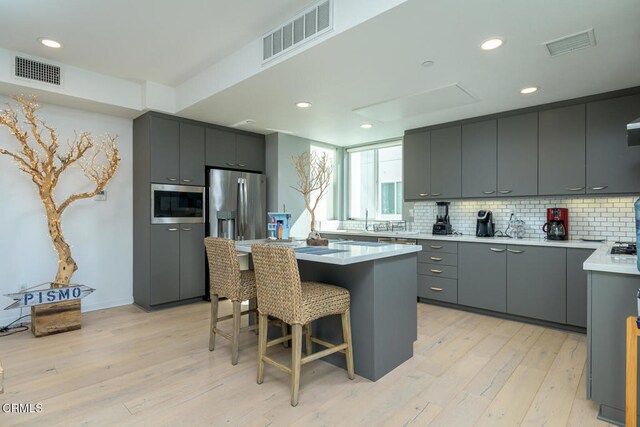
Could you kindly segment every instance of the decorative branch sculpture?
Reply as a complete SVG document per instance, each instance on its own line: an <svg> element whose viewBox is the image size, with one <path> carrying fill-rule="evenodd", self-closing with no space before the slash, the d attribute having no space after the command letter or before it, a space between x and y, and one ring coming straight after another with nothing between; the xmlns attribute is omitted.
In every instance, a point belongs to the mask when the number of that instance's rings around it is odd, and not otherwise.
<svg viewBox="0 0 640 427"><path fill-rule="evenodd" d="M319 202L327 193L332 180L333 166L331 161L326 153L319 154L316 152L305 152L297 156L292 156L292 161L296 169L298 176L298 186L293 188L302 194L304 199L306 208L309 212L311 217L310 232L310 238L317 237L315 231L315 211Z"/></svg>
<svg viewBox="0 0 640 427"><path fill-rule="evenodd" d="M70 247L63 235L61 224L61 215L75 201L93 197L104 189L109 181L114 175L121 159L115 143L117 136L104 135L97 144L89 132L80 133L73 142L68 144L68 151L64 154L58 154L59 144L57 131L38 118L36 113L39 108L36 97L24 98L15 95L14 99L19 105L27 130L22 129L18 113L8 102L6 110L0 111L0 126L6 126L19 143L21 150L12 152L0 147L0 155L10 156L15 162L20 170L28 175L37 187L47 215L49 233L58 256L58 268L53 287L61 287L69 284L73 274L78 268L72 256ZM68 168L75 164L81 168L85 176L95 184L92 190L86 192L73 194L61 203L56 203L53 194L60 177Z"/></svg>

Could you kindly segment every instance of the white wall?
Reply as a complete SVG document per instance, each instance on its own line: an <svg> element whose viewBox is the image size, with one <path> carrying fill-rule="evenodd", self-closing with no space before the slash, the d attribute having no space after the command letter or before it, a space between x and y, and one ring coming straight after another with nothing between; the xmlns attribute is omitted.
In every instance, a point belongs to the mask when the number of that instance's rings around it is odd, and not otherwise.
<svg viewBox="0 0 640 427"><path fill-rule="evenodd" d="M106 133L118 135L117 143L122 159L118 171L107 188L107 201L82 200L71 205L63 214L62 224L65 237L72 247L72 253L79 267L71 282L89 286L95 289L94 293L83 299L82 306L83 312L132 303L132 120L45 104L40 112L49 125L58 130L62 153L66 147L66 141L74 139L74 131L88 131L98 136ZM17 292L21 285L31 286L54 279L57 267L57 257L47 231L45 214L35 186L28 176L19 170L7 156L0 156L0 295ZM58 186L55 199L59 202L73 192L90 189L90 184L76 167L65 172ZM14 137L4 128L0 128L0 147L13 151L18 146ZM19 316L19 310L0 311L0 325L4 325ZM13 301L9 298L0 296L0 310ZM10 100L5 97L0 97L1 108Z"/></svg>

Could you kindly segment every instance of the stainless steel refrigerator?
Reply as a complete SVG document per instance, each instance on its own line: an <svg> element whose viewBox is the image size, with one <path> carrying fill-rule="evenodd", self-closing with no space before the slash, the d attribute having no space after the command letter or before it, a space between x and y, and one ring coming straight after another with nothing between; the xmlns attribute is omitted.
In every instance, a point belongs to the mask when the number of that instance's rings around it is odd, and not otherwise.
<svg viewBox="0 0 640 427"><path fill-rule="evenodd" d="M266 239L267 218L266 211L266 178L262 174L214 169L209 170L208 192L209 236L223 237L238 240Z"/></svg>

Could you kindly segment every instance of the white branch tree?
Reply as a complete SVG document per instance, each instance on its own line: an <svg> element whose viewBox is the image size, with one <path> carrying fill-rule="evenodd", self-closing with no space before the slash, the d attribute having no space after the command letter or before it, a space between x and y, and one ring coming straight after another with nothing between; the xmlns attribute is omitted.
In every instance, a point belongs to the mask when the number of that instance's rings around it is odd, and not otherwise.
<svg viewBox="0 0 640 427"><path fill-rule="evenodd" d="M298 182L297 187L291 187L303 195L305 205L311 216L310 235L315 233L315 211L318 206L320 200L327 194L332 181L333 171L333 165L327 153L309 152L304 152L297 156L292 156L292 161L296 169L298 177Z"/></svg>

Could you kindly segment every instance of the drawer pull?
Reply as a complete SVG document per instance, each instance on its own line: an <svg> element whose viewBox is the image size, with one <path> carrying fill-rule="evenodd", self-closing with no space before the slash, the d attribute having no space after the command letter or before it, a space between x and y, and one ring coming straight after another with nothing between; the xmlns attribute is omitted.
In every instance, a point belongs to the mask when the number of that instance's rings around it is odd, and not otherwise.
<svg viewBox="0 0 640 427"><path fill-rule="evenodd" d="M168 228L167 231L174 232L174 231L178 231L178 228Z"/></svg>
<svg viewBox="0 0 640 427"><path fill-rule="evenodd" d="M439 196L442 194L439 192L434 192L436 193L432 193L432 196Z"/></svg>
<svg viewBox="0 0 640 427"><path fill-rule="evenodd" d="M244 167L247 165L239 163L236 165L240 167Z"/></svg>
<svg viewBox="0 0 640 427"><path fill-rule="evenodd" d="M435 287L430 287L430 289L436 292L440 292L443 291L443 288Z"/></svg>
<svg viewBox="0 0 640 427"><path fill-rule="evenodd" d="M186 183L188 183L192 182L192 179L183 179L182 181Z"/></svg>
<svg viewBox="0 0 640 427"><path fill-rule="evenodd" d="M519 254L526 252L523 250L519 250L507 249L510 253Z"/></svg>
<svg viewBox="0 0 640 427"><path fill-rule="evenodd" d="M514 190L499 190L499 193L502 194L508 194L512 192Z"/></svg>
<svg viewBox="0 0 640 427"><path fill-rule="evenodd" d="M226 162L224 163L228 166L235 166L235 165L234 163Z"/></svg>
<svg viewBox="0 0 640 427"><path fill-rule="evenodd" d="M443 258L437 257L432 257L434 256L430 257L430 258L432 261L436 261L438 262L443 260Z"/></svg>
<svg viewBox="0 0 640 427"><path fill-rule="evenodd" d="M565 188L569 191L581 191L585 189L585 187L567 187L569 188Z"/></svg>
<svg viewBox="0 0 640 427"><path fill-rule="evenodd" d="M427 193L420 193L419 196L422 197L427 197L430 195Z"/></svg>
<svg viewBox="0 0 640 427"><path fill-rule="evenodd" d="M494 194L495 192L495 190L491 190L493 191L482 191L483 194L487 195Z"/></svg>
<svg viewBox="0 0 640 427"><path fill-rule="evenodd" d="M607 188L609 187L607 186L596 186L594 187L590 187L591 190L597 190L597 191L606 189Z"/></svg>
<svg viewBox="0 0 640 427"><path fill-rule="evenodd" d="M171 178L167 177L167 180L171 182L177 182L178 180L178 178Z"/></svg>
<svg viewBox="0 0 640 427"><path fill-rule="evenodd" d="M182 230L185 231L190 231L193 229L189 227L183 227Z"/></svg>
<svg viewBox="0 0 640 427"><path fill-rule="evenodd" d="M443 246L439 245L431 245L429 246L433 249L442 249Z"/></svg>
<svg viewBox="0 0 640 427"><path fill-rule="evenodd" d="M429 270L433 273L439 274L444 273L442 272L444 271L435 269L431 269Z"/></svg>
<svg viewBox="0 0 640 427"><path fill-rule="evenodd" d="M505 249L494 248L492 247L491 246L490 250L496 252L505 252Z"/></svg>

